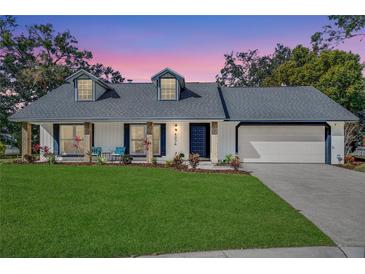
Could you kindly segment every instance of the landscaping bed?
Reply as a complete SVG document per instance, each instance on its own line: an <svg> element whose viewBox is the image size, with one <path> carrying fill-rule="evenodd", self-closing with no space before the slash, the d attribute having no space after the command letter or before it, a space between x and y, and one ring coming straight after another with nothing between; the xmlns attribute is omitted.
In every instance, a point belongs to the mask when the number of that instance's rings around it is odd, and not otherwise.
<svg viewBox="0 0 365 274"><path fill-rule="evenodd" d="M365 162L354 162L352 163L348 163L341 165L338 166L344 168L357 171L361 172L365 172Z"/></svg>
<svg viewBox="0 0 365 274"><path fill-rule="evenodd" d="M188 165L184 165L180 168L176 168L172 166L168 166L165 164L158 164L140 163L136 163L126 164L118 162L110 162L102 164L105 166L121 166L128 167L126 166L134 167L153 168L157 168L172 169L181 172L207 173L233 174L250 175L250 172L245 171L241 170L237 170L226 168L228 169L210 169L194 168L196 169L191 168L190 169ZM100 166L97 162L59 162L55 165L79 166ZM46 162L35 162L32 164L43 165L50 165ZM12 164L30 164L20 160L14 163Z"/></svg>
<svg viewBox="0 0 365 274"><path fill-rule="evenodd" d="M87 165L81 166L70 164L1 164L0 169L0 225L0 257L124 257L151 254L225 249L333 245L332 241L312 223L265 186L254 176L227 174L210 174L197 172L179 172L169 168L146 168L139 165L120 166L112 165Z"/></svg>

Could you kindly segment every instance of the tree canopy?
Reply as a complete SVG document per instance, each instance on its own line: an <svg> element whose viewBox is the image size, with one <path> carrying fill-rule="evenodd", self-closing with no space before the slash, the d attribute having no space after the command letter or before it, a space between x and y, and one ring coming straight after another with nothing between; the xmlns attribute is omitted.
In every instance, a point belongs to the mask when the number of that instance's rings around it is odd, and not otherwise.
<svg viewBox="0 0 365 274"><path fill-rule="evenodd" d="M322 32L315 33L311 38L312 48L310 48L299 45L291 49L278 43L272 55L268 55L260 56L257 49L227 54L224 55L225 62L224 66L216 77L217 83L224 86L251 86L255 87L264 86L280 86L284 85L291 86L314 86L337 102L356 114L360 115L365 112L365 81L363 76L364 64L361 63L360 56L356 54L339 50L335 50L334 47L345 40L355 37L365 38L365 16L329 16L329 20L335 23L324 27Z"/></svg>
<svg viewBox="0 0 365 274"><path fill-rule="evenodd" d="M10 16L0 17L0 117L1 127L10 127L12 123L9 123L8 118L17 108L24 106L62 84L65 78L79 69L84 69L107 82L111 82L115 83L125 81L121 73L108 66L105 66L99 63L93 64L91 62L93 58L92 52L78 48L78 40L68 31L60 32L56 32L51 24L31 25L22 30L17 23L15 17Z"/></svg>
<svg viewBox="0 0 365 274"><path fill-rule="evenodd" d="M329 20L333 23L332 24L324 26L322 31L314 33L311 38L312 46L315 51L332 48L343 42L347 39L359 37L361 41L365 39L365 30L364 32L365 24L365 15L332 15L334 16L329 16Z"/></svg>
<svg viewBox="0 0 365 274"><path fill-rule="evenodd" d="M225 60L225 64L216 77L217 82L221 85L234 87L243 86L249 86L254 87L261 86L263 82L274 70L276 68L287 60L291 54L291 50L287 47L277 43L274 53L271 55L260 56L257 49L227 54L224 55Z"/></svg>
<svg viewBox="0 0 365 274"><path fill-rule="evenodd" d="M352 53L338 50L325 50L318 53L306 47L299 45L292 50L291 57L284 63L278 66L269 77L266 78L263 83L264 86L280 86L284 85L291 86L314 86L337 102L355 113L365 109L365 90L364 81L362 73L364 66L360 61L360 56Z"/></svg>

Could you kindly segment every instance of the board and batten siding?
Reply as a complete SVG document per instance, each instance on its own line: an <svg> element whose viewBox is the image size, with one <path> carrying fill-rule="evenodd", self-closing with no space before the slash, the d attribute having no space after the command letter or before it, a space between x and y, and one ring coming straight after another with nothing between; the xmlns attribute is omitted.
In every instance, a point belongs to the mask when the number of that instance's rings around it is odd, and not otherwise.
<svg viewBox="0 0 365 274"><path fill-rule="evenodd" d="M175 153L183 153L185 154L185 158L188 158L189 152L189 122L182 122L176 121L178 122L167 122L166 125L166 156L162 157L161 158L161 159L166 160L171 160L175 157ZM175 142L175 125L177 125L177 130L176 135L177 133L176 144Z"/></svg>
<svg viewBox="0 0 365 274"><path fill-rule="evenodd" d="M50 150L52 152L53 152L54 146L53 128L53 124L51 123L44 123L40 124L40 145L43 147L47 146ZM42 153L41 153L40 157L42 162L43 161L46 160Z"/></svg>
<svg viewBox="0 0 365 274"><path fill-rule="evenodd" d="M124 124L120 122L105 122L101 123L95 122L94 125L94 147L101 147L103 152L105 151L109 152L113 152L117 146L124 146Z"/></svg>
<svg viewBox="0 0 365 274"><path fill-rule="evenodd" d="M218 159L222 161L227 154L231 154L235 155L235 128L238 123L239 122L218 122Z"/></svg>

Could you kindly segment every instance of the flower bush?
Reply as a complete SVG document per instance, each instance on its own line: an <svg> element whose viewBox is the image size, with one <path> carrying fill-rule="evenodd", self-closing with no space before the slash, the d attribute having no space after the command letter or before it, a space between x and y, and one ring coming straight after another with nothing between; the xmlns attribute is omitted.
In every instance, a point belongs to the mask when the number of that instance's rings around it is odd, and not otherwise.
<svg viewBox="0 0 365 274"><path fill-rule="evenodd" d="M33 151L36 153L40 152L40 153L44 154L43 155L46 159L49 164L55 164L56 162L56 157L51 151L50 153L50 148L47 146L45 146L43 147L38 144L35 144L33 147Z"/></svg>
<svg viewBox="0 0 365 274"><path fill-rule="evenodd" d="M229 163L229 164L235 171L239 171L237 170L240 168L241 164L239 156L235 155L237 156L233 156Z"/></svg>
<svg viewBox="0 0 365 274"><path fill-rule="evenodd" d="M185 155L182 153L175 153L175 156L173 160L173 166L177 169L182 169L183 167L183 159Z"/></svg>
<svg viewBox="0 0 365 274"><path fill-rule="evenodd" d="M151 142L146 138L144 140L144 147L146 152L148 152L151 146Z"/></svg>
<svg viewBox="0 0 365 274"><path fill-rule="evenodd" d="M346 155L344 161L346 162L344 163L353 164L355 161L355 157L351 155Z"/></svg>
<svg viewBox="0 0 365 274"><path fill-rule="evenodd" d="M190 154L189 155L189 162L192 168L195 169L196 169L197 165L198 166L200 162L200 155L197 153L192 153Z"/></svg>
<svg viewBox="0 0 365 274"><path fill-rule="evenodd" d="M157 158L155 157L152 158L152 163L153 165L157 165Z"/></svg>

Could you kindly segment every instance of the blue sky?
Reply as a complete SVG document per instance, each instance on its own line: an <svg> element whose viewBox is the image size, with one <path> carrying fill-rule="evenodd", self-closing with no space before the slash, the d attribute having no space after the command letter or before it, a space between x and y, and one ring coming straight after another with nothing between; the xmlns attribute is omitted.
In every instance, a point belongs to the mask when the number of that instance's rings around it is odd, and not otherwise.
<svg viewBox="0 0 365 274"><path fill-rule="evenodd" d="M103 63L121 71L124 76L135 81L149 81L151 75L165 67L170 67L184 75L187 81L214 81L216 75L224 63L223 55L232 51L259 49L259 53L264 54L271 53L278 42L292 47L298 44L309 45L310 37L314 32L321 30L321 27L329 23L327 16L17 16L18 23L23 26L33 24L52 23L57 31L69 30L78 39L80 47L93 52L95 61ZM365 60L364 42L350 40L339 48L361 54Z"/></svg>

